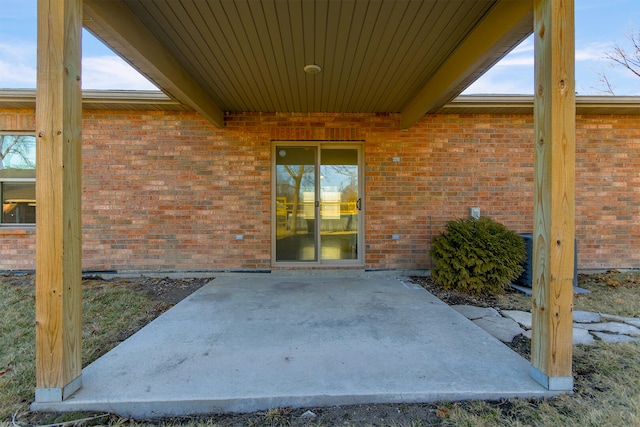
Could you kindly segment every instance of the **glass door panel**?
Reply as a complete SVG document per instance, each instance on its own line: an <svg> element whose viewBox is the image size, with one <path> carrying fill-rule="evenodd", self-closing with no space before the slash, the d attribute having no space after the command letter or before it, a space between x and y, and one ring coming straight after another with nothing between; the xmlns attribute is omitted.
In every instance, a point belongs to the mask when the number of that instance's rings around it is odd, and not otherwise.
<svg viewBox="0 0 640 427"><path fill-rule="evenodd" d="M360 230L361 195L359 171L360 152L358 147L319 143L300 146L282 144L274 146L275 172L274 204L275 242L275 262L334 262L350 264L361 259L361 255L358 250L358 243L361 239Z"/></svg>
<svg viewBox="0 0 640 427"><path fill-rule="evenodd" d="M358 218L361 202L359 192L358 149L334 149L321 149L320 184L320 244L322 260L333 260L358 259Z"/></svg>
<svg viewBox="0 0 640 427"><path fill-rule="evenodd" d="M276 200L276 261L317 261L316 224L316 173L317 151L316 147L300 147L283 146L275 148L276 168L276 184L275 188Z"/></svg>

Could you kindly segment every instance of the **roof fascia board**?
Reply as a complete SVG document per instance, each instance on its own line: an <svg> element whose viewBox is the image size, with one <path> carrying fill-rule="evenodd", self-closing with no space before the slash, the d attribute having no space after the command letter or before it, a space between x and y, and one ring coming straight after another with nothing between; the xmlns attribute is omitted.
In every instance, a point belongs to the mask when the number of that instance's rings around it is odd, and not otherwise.
<svg viewBox="0 0 640 427"><path fill-rule="evenodd" d="M126 103L127 104L148 104L152 103L158 105L167 105L184 106L180 102L169 97L161 91L110 91L88 90L82 91L83 103L118 104Z"/></svg>
<svg viewBox="0 0 640 427"><path fill-rule="evenodd" d="M533 95L461 95L433 112L439 114L456 114L461 113L490 114L498 109L505 113L524 111L528 114L533 113ZM173 106L177 110L183 110L188 107L170 98L160 91L131 91L109 90L83 90L83 103L85 107L92 104L109 104L138 106L151 105L156 106L161 105L170 111ZM640 115L640 96L576 96L576 113L590 115L588 109L598 109L598 115L616 114ZM9 105L15 105L25 109L35 109L35 89L0 89L0 108L10 108Z"/></svg>
<svg viewBox="0 0 640 427"><path fill-rule="evenodd" d="M501 0L494 6L477 26L425 84L418 93L401 111L401 128L406 129L410 127L428 112L441 106L452 98L452 91L456 89L464 79L471 75L477 68L489 59L495 47L499 46L511 37L523 23L531 21L533 12L533 4L531 0L519 0L515 1Z"/></svg>
<svg viewBox="0 0 640 427"><path fill-rule="evenodd" d="M498 113L533 114L534 95L461 95L432 112L440 114L494 114ZM584 115L640 115L640 96L576 96L576 113Z"/></svg>
<svg viewBox="0 0 640 427"><path fill-rule="evenodd" d="M127 61L157 84L171 96L188 105L200 113L216 126L224 127L224 113L161 43L123 1L119 0L106 1L94 0L84 0L84 26L99 38L105 41Z"/></svg>

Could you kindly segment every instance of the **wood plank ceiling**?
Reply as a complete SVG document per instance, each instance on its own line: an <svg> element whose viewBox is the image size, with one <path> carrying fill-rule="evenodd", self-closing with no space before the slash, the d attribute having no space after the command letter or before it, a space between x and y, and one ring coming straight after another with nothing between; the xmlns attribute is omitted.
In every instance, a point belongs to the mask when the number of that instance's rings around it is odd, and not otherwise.
<svg viewBox="0 0 640 427"><path fill-rule="evenodd" d="M409 0L220 0L216 1L190 0L157 1L149 0L85 0L84 26L152 80L170 96L189 103L147 64L155 62L152 55L140 54L146 49L156 49L153 44L135 46L133 30L118 30L117 20L126 20L134 29L143 25L163 48L163 59L168 56L222 112L401 112L460 47L474 37L484 37L473 32L500 4L505 10L521 8L510 20L496 19L490 26L504 26L504 35L484 49L473 63L458 70L455 81L438 95L438 105L424 105L429 109L437 108L453 98L530 33L532 27L531 0L431 0L427 1ZM314 76L304 72L304 65L317 64L323 70ZM119 3L120 12L112 13Z"/></svg>

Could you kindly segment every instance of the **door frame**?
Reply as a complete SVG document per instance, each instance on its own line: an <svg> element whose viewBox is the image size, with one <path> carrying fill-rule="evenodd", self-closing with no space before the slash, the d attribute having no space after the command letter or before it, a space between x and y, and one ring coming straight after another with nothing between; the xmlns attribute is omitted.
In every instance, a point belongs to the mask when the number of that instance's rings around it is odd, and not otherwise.
<svg viewBox="0 0 640 427"><path fill-rule="evenodd" d="M364 189L365 191L364 172L364 141L320 141L298 140L278 140L271 142L271 194L270 198L271 212L271 266L276 267L296 267L300 268L313 267L325 267L329 268L342 267L363 267L365 263L365 240L364 231L366 207ZM340 149L356 149L358 157L358 195L361 201L357 224L357 258L341 260L323 260L321 254L320 221L316 221L316 239L317 261L276 261L277 212L276 199L276 180L277 176L276 167L276 147L316 147L317 151L315 172L316 176L315 183L316 198L320 198L320 172L321 150L325 148ZM316 217L320 220L319 211L320 207L316 207Z"/></svg>

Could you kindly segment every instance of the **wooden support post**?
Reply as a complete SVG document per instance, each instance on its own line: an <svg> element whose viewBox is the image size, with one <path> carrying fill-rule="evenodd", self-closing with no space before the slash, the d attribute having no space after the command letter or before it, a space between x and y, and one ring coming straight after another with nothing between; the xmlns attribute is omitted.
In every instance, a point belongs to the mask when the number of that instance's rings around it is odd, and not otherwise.
<svg viewBox="0 0 640 427"><path fill-rule="evenodd" d="M575 153L574 0L534 0L535 65L534 131L535 145L534 168L535 173L534 187L533 295L532 302L533 324L531 361L533 377L550 390L571 390L573 386L572 363L574 246L574 219Z"/></svg>
<svg viewBox="0 0 640 427"><path fill-rule="evenodd" d="M38 36L36 110L36 192L37 208L36 231L36 402L62 401L81 386L81 151L81 50L82 0L38 0Z"/></svg>

